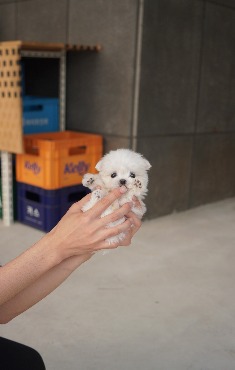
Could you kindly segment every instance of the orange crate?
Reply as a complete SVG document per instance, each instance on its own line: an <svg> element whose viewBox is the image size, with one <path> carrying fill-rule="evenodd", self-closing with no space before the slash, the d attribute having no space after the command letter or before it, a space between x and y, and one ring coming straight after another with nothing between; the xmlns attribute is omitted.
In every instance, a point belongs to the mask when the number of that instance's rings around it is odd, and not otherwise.
<svg viewBox="0 0 235 370"><path fill-rule="evenodd" d="M16 155L16 177L17 181L32 185L46 189L56 189L73 185L80 184L83 176L87 172L96 172L95 167L102 155L102 136L92 134L68 131L48 133L25 135L24 138L25 153Z"/></svg>

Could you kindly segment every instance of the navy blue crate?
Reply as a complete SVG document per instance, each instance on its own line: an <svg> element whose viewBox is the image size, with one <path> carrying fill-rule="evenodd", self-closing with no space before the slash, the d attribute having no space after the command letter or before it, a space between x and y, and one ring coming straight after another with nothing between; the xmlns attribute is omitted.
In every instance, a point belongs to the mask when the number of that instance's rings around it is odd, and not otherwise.
<svg viewBox="0 0 235 370"><path fill-rule="evenodd" d="M79 200L89 193L88 189L82 185L78 185L62 188L55 190L47 190L23 183L17 182L17 199L18 221L46 232L50 231L59 221L73 203Z"/></svg>
<svg viewBox="0 0 235 370"><path fill-rule="evenodd" d="M24 134L28 134L46 132L55 132L59 130L59 102L58 98L50 98L42 97L38 98L29 96L23 96L23 130Z"/></svg>

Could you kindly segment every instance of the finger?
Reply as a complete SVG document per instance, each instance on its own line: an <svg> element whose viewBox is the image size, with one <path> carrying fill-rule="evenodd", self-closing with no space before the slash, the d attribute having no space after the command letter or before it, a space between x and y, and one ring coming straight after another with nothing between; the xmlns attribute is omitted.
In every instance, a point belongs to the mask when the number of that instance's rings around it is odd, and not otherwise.
<svg viewBox="0 0 235 370"><path fill-rule="evenodd" d="M106 240L103 241L95 245L93 248L94 251L105 250L110 249L114 249L120 246L120 242L112 243L110 243Z"/></svg>
<svg viewBox="0 0 235 370"><path fill-rule="evenodd" d="M127 246L131 245L132 237L132 233L130 230L126 232L125 238L121 241L120 246Z"/></svg>
<svg viewBox="0 0 235 370"><path fill-rule="evenodd" d="M138 231L142 224L141 220L132 212L129 212L126 216L127 218L131 220L132 228L131 226L132 232L132 236Z"/></svg>
<svg viewBox="0 0 235 370"><path fill-rule="evenodd" d="M141 222L137 216L132 212L131 211L128 215L129 219L131 222L131 227L125 234L125 238L121 241L120 246L127 246L131 245L132 239L136 232L137 232L141 225Z"/></svg>
<svg viewBox="0 0 235 370"><path fill-rule="evenodd" d="M123 243L119 240L116 242L109 243L111 242L107 239L109 239L118 235L122 233L129 235L131 235L131 224L130 220L127 220L121 224L114 227L107 228L105 231L103 229L102 233L99 233L99 239L101 239L101 241L94 243L92 247L97 251L97 250L104 249L111 249L116 248ZM126 245L128 244L124 244L122 245ZM130 236L129 239L131 239Z"/></svg>
<svg viewBox="0 0 235 370"><path fill-rule="evenodd" d="M99 216L116 200L123 195L124 191L125 193L127 189L123 186L115 189L106 196L97 202L97 204L89 210L86 212L89 212L90 215L95 218Z"/></svg>
<svg viewBox="0 0 235 370"><path fill-rule="evenodd" d="M80 200L74 203L70 208L71 210L76 212L82 209L83 206L89 201L91 197L91 193L89 193Z"/></svg>
<svg viewBox="0 0 235 370"><path fill-rule="evenodd" d="M134 206L138 208L141 208L141 204L137 197L135 196L133 196L132 201L133 199Z"/></svg>
<svg viewBox="0 0 235 370"><path fill-rule="evenodd" d="M104 240L105 239L109 238L114 237L122 233L124 233L131 229L131 221L128 219L122 223L118 225L110 227L107 227L103 232L104 236Z"/></svg>
<svg viewBox="0 0 235 370"><path fill-rule="evenodd" d="M127 213L126 216L128 218L132 219L134 226L138 227L138 228L140 227L142 223L141 220L134 212L131 211Z"/></svg>
<svg viewBox="0 0 235 370"><path fill-rule="evenodd" d="M110 214L103 217L99 220L99 224L100 223L102 227L102 225L106 225L110 223L114 222L122 218L127 214L129 213L133 203L129 202L127 203L126 203L118 209L113 212Z"/></svg>

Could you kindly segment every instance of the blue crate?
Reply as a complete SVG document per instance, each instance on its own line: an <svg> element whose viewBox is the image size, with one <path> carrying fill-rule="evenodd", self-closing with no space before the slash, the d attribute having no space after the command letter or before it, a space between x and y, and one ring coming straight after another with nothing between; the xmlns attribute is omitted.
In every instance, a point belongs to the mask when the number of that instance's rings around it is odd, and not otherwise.
<svg viewBox="0 0 235 370"><path fill-rule="evenodd" d="M89 193L88 189L82 185L78 185L62 188L55 190L47 190L23 183L17 182L17 206L18 216L17 214L18 221L46 232L50 231L59 221L67 211L71 205Z"/></svg>
<svg viewBox="0 0 235 370"><path fill-rule="evenodd" d="M23 96L23 130L24 134L28 134L46 132L54 132L59 130L59 102L58 98L46 98L42 97L38 98L29 96Z"/></svg>

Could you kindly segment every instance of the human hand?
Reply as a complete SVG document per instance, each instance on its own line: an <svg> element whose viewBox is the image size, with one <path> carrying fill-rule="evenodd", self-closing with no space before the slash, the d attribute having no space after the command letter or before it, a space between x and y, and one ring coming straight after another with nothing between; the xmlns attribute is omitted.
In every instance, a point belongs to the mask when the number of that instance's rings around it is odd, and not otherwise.
<svg viewBox="0 0 235 370"><path fill-rule="evenodd" d="M126 187L123 187L115 189L102 199L93 207L87 211L83 213L82 208L90 198L90 194L85 197L80 201L76 203L72 206L61 220L49 234L50 240L50 244L53 248L57 248L58 253L60 253L62 260L76 255L90 255L99 250L104 249L110 249L118 247L120 243L110 244L105 240L123 232L129 234L127 239L123 245L128 245L127 243L131 238L133 231L129 231L134 223L134 232L136 232L138 228L135 217L127 216L125 222L116 226L108 228L106 225L120 219L129 214L132 205L131 203L127 203L112 213L104 217L100 217L105 210L126 191Z"/></svg>
<svg viewBox="0 0 235 370"><path fill-rule="evenodd" d="M139 217L134 213L133 212L129 212L126 216L126 218L130 220L131 224L131 228L127 230L126 234L125 232L125 238L118 244L121 246L129 246L131 243L132 239L135 234L139 229L141 226L141 221Z"/></svg>
<svg viewBox="0 0 235 370"><path fill-rule="evenodd" d="M132 199L133 204L134 208L140 208L140 210L142 206L140 200L135 196L133 196Z"/></svg>

